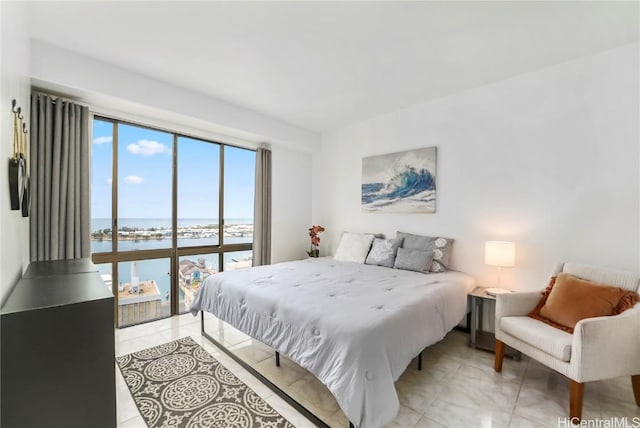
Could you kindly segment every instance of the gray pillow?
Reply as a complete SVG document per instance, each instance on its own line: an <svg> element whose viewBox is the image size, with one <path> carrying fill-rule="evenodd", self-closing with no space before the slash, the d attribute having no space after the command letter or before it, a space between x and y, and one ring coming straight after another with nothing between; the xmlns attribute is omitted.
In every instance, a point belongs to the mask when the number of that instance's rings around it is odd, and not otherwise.
<svg viewBox="0 0 640 428"><path fill-rule="evenodd" d="M366 259L365 263L371 265L376 265L388 267L394 267L394 264L398 248L402 245L402 238L398 239L386 239L375 238L372 246Z"/></svg>
<svg viewBox="0 0 640 428"><path fill-rule="evenodd" d="M422 250L423 251L428 251L434 238L427 236L418 235L397 231L396 238L403 238L402 248Z"/></svg>
<svg viewBox="0 0 640 428"><path fill-rule="evenodd" d="M428 273L433 261L433 251L426 251L411 249L399 248L396 257L394 267L398 269L402 269L424 273Z"/></svg>
<svg viewBox="0 0 640 428"><path fill-rule="evenodd" d="M433 260L430 269L431 272L444 272L448 269L452 243L452 239L440 237L432 237L412 234L397 231L396 238L404 238L402 248L422 250L423 251L431 251L433 254Z"/></svg>
<svg viewBox="0 0 640 428"><path fill-rule="evenodd" d="M453 239L446 238L438 237L433 239L433 261L430 270L432 272L444 272L448 269L452 243L453 243Z"/></svg>

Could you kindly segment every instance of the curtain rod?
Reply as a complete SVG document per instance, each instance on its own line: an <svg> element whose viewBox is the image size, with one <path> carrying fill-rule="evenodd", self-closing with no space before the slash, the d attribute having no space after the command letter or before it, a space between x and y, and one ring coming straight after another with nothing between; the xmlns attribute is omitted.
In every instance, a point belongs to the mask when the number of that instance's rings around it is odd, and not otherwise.
<svg viewBox="0 0 640 428"><path fill-rule="evenodd" d="M31 90L32 94L43 95L51 97L54 103L58 101L63 102L67 102L77 104L91 109L91 105L85 102L75 99L71 99L64 95L51 92L32 87Z"/></svg>

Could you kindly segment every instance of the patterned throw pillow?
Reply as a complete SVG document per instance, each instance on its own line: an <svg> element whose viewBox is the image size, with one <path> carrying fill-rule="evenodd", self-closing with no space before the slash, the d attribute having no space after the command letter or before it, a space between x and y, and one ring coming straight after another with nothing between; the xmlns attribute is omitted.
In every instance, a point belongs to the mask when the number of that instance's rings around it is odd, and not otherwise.
<svg viewBox="0 0 640 428"><path fill-rule="evenodd" d="M386 239L375 238L371 249L366 259L365 263L371 265L376 265L388 267L394 267L397 252L403 241L402 239Z"/></svg>
<svg viewBox="0 0 640 428"><path fill-rule="evenodd" d="M430 270L432 272L444 272L448 269L451 250L453 240L448 238L438 237L434 238L433 245L433 261Z"/></svg>
<svg viewBox="0 0 640 428"><path fill-rule="evenodd" d="M402 248L413 249L424 251L428 251L433 253L433 261L431 262L430 271L435 273L440 272L444 272L448 269L452 243L453 243L453 239L441 237L432 237L412 234L398 231L396 235L397 238L404 238Z"/></svg>
<svg viewBox="0 0 640 428"><path fill-rule="evenodd" d="M397 269L409 270L424 273L428 273L433 260L433 252L411 249L399 248L396 257L394 267Z"/></svg>

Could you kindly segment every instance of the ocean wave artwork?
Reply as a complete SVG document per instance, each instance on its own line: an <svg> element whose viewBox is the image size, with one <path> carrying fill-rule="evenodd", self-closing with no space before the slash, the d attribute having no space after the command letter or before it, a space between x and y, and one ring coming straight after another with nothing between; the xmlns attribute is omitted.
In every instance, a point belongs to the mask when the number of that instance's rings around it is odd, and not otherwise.
<svg viewBox="0 0 640 428"><path fill-rule="evenodd" d="M370 212L425 213L434 213L436 198L436 147L425 148L363 158L362 169L362 185L361 196L362 210Z"/></svg>

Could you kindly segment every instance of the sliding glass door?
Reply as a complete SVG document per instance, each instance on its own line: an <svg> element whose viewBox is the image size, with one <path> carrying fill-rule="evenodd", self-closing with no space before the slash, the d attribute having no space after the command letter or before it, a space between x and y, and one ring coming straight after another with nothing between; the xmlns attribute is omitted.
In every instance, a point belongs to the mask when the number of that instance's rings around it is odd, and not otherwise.
<svg viewBox="0 0 640 428"><path fill-rule="evenodd" d="M190 137L96 116L93 123L92 184L92 257L117 298L116 313L117 326L123 327L188 311L195 294L204 279L221 271L251 266L253 235L253 205L255 151Z"/></svg>

